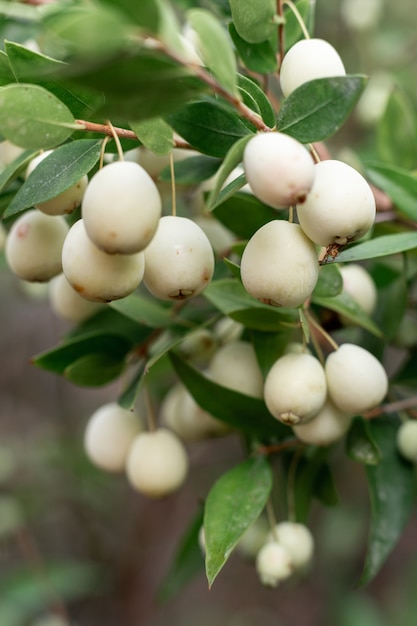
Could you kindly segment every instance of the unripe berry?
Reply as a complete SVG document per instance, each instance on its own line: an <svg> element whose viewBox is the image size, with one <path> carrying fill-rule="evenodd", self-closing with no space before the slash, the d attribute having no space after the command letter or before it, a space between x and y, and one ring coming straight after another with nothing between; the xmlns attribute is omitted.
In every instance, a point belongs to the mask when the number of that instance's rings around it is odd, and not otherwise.
<svg viewBox="0 0 417 626"><path fill-rule="evenodd" d="M352 415L360 414L379 405L386 395L388 388L388 378L384 368L374 355L358 345L345 343L327 357L325 365L325 369L329 395L334 404L341 410Z"/></svg>
<svg viewBox="0 0 417 626"><path fill-rule="evenodd" d="M34 209L26 212L17 219L12 226L6 239L5 252L6 259L13 273L23 280L34 282L45 282L62 271L62 263L61 259L63 244L69 229L68 225L64 218L59 216L50 217Z"/></svg>
<svg viewBox="0 0 417 626"><path fill-rule="evenodd" d="M376 306L378 293L374 282L371 276L364 267L358 264L351 263L347 265L342 266L340 270L343 280L343 291L347 292L361 307L370 316L374 311Z"/></svg>
<svg viewBox="0 0 417 626"><path fill-rule="evenodd" d="M342 76L346 75L344 65L338 53L332 45L324 40L316 38L300 40L289 49L285 55L280 70L280 81L281 89L285 97L289 97L290 93L303 84L314 79L337 76Z"/></svg>
<svg viewBox="0 0 417 626"><path fill-rule="evenodd" d="M401 424L397 432L396 442L399 453L406 459L413 463L417 464L417 421L409 419Z"/></svg>
<svg viewBox="0 0 417 626"><path fill-rule="evenodd" d="M314 550L314 542L313 537L309 529L304 524L286 521L277 524L274 529L274 532L269 535L269 541L276 541L286 549L290 556L293 569L298 570L305 568L310 562L312 558Z"/></svg>
<svg viewBox="0 0 417 626"><path fill-rule="evenodd" d="M259 133L249 140L244 150L243 161L246 178L254 195L264 203L278 209L304 202L307 195L313 184L315 172L314 161L304 146L296 140L289 136L278 132Z"/></svg>
<svg viewBox="0 0 417 626"><path fill-rule="evenodd" d="M244 287L248 293L261 301L275 306L294 307L301 305L311 294L318 280L319 265L315 246L304 233L300 226L283 220L275 220L266 224L256 231L247 244L242 256L241 265L241 276Z"/></svg>
<svg viewBox="0 0 417 626"><path fill-rule="evenodd" d="M185 480L188 469L188 458L184 446L175 434L165 429L161 428L155 431L139 434L131 446L127 460L126 470L128 479L134 488L145 495L154 498L160 498L178 489Z"/></svg>
<svg viewBox="0 0 417 626"><path fill-rule="evenodd" d="M100 250L91 242L84 228L83 220L78 220L71 228L65 240L62 252L62 265L65 276L73 288L85 299L97 302L107 302L125 297L134 291L143 278L144 268L144 253L142 252L131 255L110 255Z"/></svg>
<svg viewBox="0 0 417 626"><path fill-rule="evenodd" d="M141 424L137 414L123 408L116 403L110 403L102 406L91 415L87 424L84 436L84 445L86 453L93 464L104 470L111 472L119 472L124 470L129 449L133 441L141 429Z"/></svg>
<svg viewBox="0 0 417 626"><path fill-rule="evenodd" d="M72 287L63 273L62 273L51 279L49 283L49 299L51 307L56 315L68 321L75 323L79 323L97 312L103 306L95 302L91 302L80 296Z"/></svg>
<svg viewBox="0 0 417 626"><path fill-rule="evenodd" d="M88 236L97 247L109 253L130 254L142 251L152 239L156 231L161 213L162 203L157 187L145 169L138 164L130 161L117 161L107 165L97 172L91 179L85 192L82 204L82 215Z"/></svg>
<svg viewBox="0 0 417 626"><path fill-rule="evenodd" d="M257 555L256 562L256 569L262 583L267 586L276 587L278 583L290 577L293 571L290 554L284 546L274 541L266 543L261 549Z"/></svg>
<svg viewBox="0 0 417 626"><path fill-rule="evenodd" d="M335 160L326 160L315 165L316 170L315 179L311 190L304 204L297 208L298 220L303 230L309 238L317 244L323 246L327 246L334 243L344 245L361 237L370 229L374 222L376 211L374 195L369 185L360 173L350 166L343 162Z"/></svg>
<svg viewBox="0 0 417 626"><path fill-rule="evenodd" d="M144 253L146 263L145 267L144 282L148 290L158 298L166 300L183 300L197 295L203 291L210 281L214 270L214 257L213 250L207 237L199 226L190 219L184 217L170 216L165 216L160 219L156 234Z"/></svg>
<svg viewBox="0 0 417 626"><path fill-rule="evenodd" d="M215 382L225 387L253 397L261 398L263 394L263 379L253 346L248 342L237 340L226 344L217 350L209 364L208 370L210 378Z"/></svg>
<svg viewBox="0 0 417 626"><path fill-rule="evenodd" d="M61 193L57 196L34 206L47 215L61 215L70 213L81 204L81 201L88 183L88 177L85 175L76 183ZM31 161L28 166L26 172L26 177L28 177L41 162L53 152L51 149L40 154Z"/></svg>
<svg viewBox="0 0 417 626"><path fill-rule="evenodd" d="M298 439L304 443L311 445L322 446L327 446L342 438L348 430L352 421L352 416L342 411L333 404L330 399L327 399L324 405L314 417L308 422L294 426L293 430Z"/></svg>
<svg viewBox="0 0 417 626"><path fill-rule="evenodd" d="M279 358L270 369L265 381L264 392L265 403L272 415L284 423L291 425L306 421L314 417L323 406L327 394L325 373L321 364L314 356L304 353L289 353Z"/></svg>

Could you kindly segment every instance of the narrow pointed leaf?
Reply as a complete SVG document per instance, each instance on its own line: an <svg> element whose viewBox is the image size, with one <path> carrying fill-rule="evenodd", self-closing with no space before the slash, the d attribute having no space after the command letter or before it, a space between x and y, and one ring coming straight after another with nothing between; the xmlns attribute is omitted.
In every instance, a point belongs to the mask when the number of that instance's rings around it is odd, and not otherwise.
<svg viewBox="0 0 417 626"><path fill-rule="evenodd" d="M257 109L253 109L260 114L263 120L269 127L274 128L275 124L275 113L269 100L257 83L253 80L243 75L239 75L238 82L239 89L247 91L251 96L257 105Z"/></svg>
<svg viewBox="0 0 417 626"><path fill-rule="evenodd" d="M337 265L328 264L321 267L319 272L319 276L313 293L315 297L331 297L339 295L343 288L343 278Z"/></svg>
<svg viewBox="0 0 417 626"><path fill-rule="evenodd" d="M109 306L130 319L138 323L154 328L163 328L172 325L171 308L162 305L156 301L138 294L132 294L126 297L108 304Z"/></svg>
<svg viewBox="0 0 417 626"><path fill-rule="evenodd" d="M404 169L396 166L378 162L369 162L366 167L367 174L372 182L389 196L393 203L399 211L411 219L417 221L417 205L416 201L417 195L417 176Z"/></svg>
<svg viewBox="0 0 417 626"><path fill-rule="evenodd" d="M354 419L346 438L346 451L348 456L353 460L366 465L377 465L381 459L381 453L376 443L371 434L369 426L369 422L360 417Z"/></svg>
<svg viewBox="0 0 417 626"><path fill-rule="evenodd" d="M222 187L227 177L242 160L245 146L252 136L252 134L249 134L237 140L229 149L217 173L214 186L208 197L207 204L207 209L213 209L225 199L225 194L220 198Z"/></svg>
<svg viewBox="0 0 417 626"><path fill-rule="evenodd" d="M334 135L347 118L356 104L366 85L367 80L365 76L353 75L318 79L308 82L295 89L283 103L277 118L277 129L295 138L302 143L309 143L323 140Z"/></svg>
<svg viewBox="0 0 417 626"><path fill-rule="evenodd" d="M382 335L381 331L375 323L353 298L347 292L343 292L338 295L331 297L320 297L313 294L312 297L312 302L317 305L329 309L347 317L351 321L364 328L376 336L381 337Z"/></svg>
<svg viewBox="0 0 417 626"><path fill-rule="evenodd" d="M232 551L245 531L258 517L264 508L272 488L273 477L269 463L265 457L260 456L255 458L248 459L225 474L215 483L208 495L205 506L204 523L206 546L206 574L210 588L228 559Z"/></svg>
<svg viewBox="0 0 417 626"><path fill-rule="evenodd" d="M159 156L163 156L168 154L172 151L174 143L173 140L173 132L169 125L161 118L153 118L139 122L129 122L130 126L142 143L155 154Z"/></svg>
<svg viewBox="0 0 417 626"><path fill-rule="evenodd" d="M400 233L385 235L354 245L341 252L335 259L336 262L349 262L370 259L396 254L417 248L417 232L403 232Z"/></svg>

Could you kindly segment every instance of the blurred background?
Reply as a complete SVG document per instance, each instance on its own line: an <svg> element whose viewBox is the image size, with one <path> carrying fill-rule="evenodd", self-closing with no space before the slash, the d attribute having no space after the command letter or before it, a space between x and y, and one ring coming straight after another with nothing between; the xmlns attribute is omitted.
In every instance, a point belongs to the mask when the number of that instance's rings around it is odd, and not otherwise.
<svg viewBox="0 0 417 626"><path fill-rule="evenodd" d="M370 509L363 467L344 458L342 445L334 450L335 483L340 495L340 506L330 508L314 505L310 520L316 543L316 556L309 572L301 579L273 590L261 587L252 561L238 553L234 554L209 592L203 569L203 558L194 564L198 574L175 594L163 585L182 534L199 512L201 503L215 479L242 459L241 443L235 436L189 445L192 471L181 491L161 501L149 501L131 490L124 476L107 475L91 466L83 450L83 432L89 416L99 406L118 397L118 384L96 389L79 388L58 377L33 367L31 357L53 346L71 326L52 313L44 287L26 285L12 277L0 253L0 626L166 626L218 626L291 625L308 626L414 626L417 622L417 549L416 516L411 520L399 544L376 579L365 589L357 589L363 563ZM327 39L338 49L349 73L367 73L371 78L367 89L350 120L328 144L333 156L354 162L359 158L383 158L387 137L381 137L380 122L392 93L399 93L398 128L404 133L405 119L410 126L410 145L402 140L399 166L415 168L417 143L411 142L416 133L417 73L417 15L414 0L317 0L316 35ZM23 24L20 32L11 33L6 22L0 22L2 33L21 42L32 37Z"/></svg>

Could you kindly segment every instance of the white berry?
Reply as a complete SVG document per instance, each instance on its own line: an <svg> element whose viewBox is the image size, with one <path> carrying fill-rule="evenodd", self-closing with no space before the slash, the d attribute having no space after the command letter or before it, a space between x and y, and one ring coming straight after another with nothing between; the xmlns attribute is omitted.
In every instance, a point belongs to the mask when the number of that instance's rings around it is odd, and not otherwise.
<svg viewBox="0 0 417 626"><path fill-rule="evenodd" d="M155 431L139 434L131 446L127 460L126 470L129 481L136 490L152 498L160 498L178 489L185 480L188 469L188 458L184 446L175 434L165 429L161 428Z"/></svg>
<svg viewBox="0 0 417 626"><path fill-rule="evenodd" d="M310 530L303 524L289 521L285 521L277 524L269 536L269 541L278 541L288 552L290 556L292 565L294 569L299 570L305 568L310 562L312 558L314 550L314 540Z"/></svg>
<svg viewBox="0 0 417 626"><path fill-rule="evenodd" d="M81 204L82 199L88 183L88 178L85 174L80 180L58 195L44 202L36 204L35 207L47 215L61 215L70 213ZM26 177L29 177L30 175L39 164L41 162L53 152L51 149L40 154L31 161L28 166L26 172Z"/></svg>
<svg viewBox="0 0 417 626"><path fill-rule="evenodd" d="M108 253L131 254L142 251L152 239L156 231L161 213L162 205L160 195L156 186L149 174L139 164L129 161L118 161L106 165L93 176L89 183L82 202L82 215L88 235L95 245Z"/></svg>
<svg viewBox="0 0 417 626"><path fill-rule="evenodd" d="M353 415L362 413L379 405L386 395L388 388L388 378L384 368L375 356L365 349L357 345L345 343L327 357L325 365L325 369L329 395L334 404L343 411Z"/></svg>
<svg viewBox="0 0 417 626"><path fill-rule="evenodd" d="M78 220L71 228L65 240L62 252L62 265L65 276L74 289L85 299L98 302L107 302L125 297L134 291L143 278L144 268L144 252L128 255L107 254L96 247L89 238L84 227L83 220Z"/></svg>
<svg viewBox="0 0 417 626"><path fill-rule="evenodd" d="M244 151L243 162L246 178L254 195L264 203L278 209L304 202L307 195L312 186L315 174L314 161L304 146L296 140L285 134L277 132L256 134L247 144Z"/></svg>
<svg viewBox="0 0 417 626"><path fill-rule="evenodd" d="M100 310L102 305L95 302L91 302L80 296L70 284L64 274L62 273L49 280L48 289L49 301L52 309L57 316L68 321L75 323L81 322Z"/></svg>
<svg viewBox="0 0 417 626"><path fill-rule="evenodd" d="M280 75L280 81L281 89L285 97L288 97L296 88L309 81L320 78L346 75L344 65L338 53L332 45L324 40L316 38L310 38L299 41L290 48L285 55L281 66Z"/></svg>
<svg viewBox="0 0 417 626"><path fill-rule="evenodd" d="M6 259L11 270L21 279L32 282L45 282L62 271L61 255L63 246L69 227L64 218L60 216L50 217L34 209L26 212L17 219L12 226L6 239L5 252Z"/></svg>
<svg viewBox="0 0 417 626"><path fill-rule="evenodd" d="M396 442L399 453L406 459L413 463L417 463L417 421L409 419L401 424L397 432Z"/></svg>
<svg viewBox="0 0 417 626"><path fill-rule="evenodd" d="M283 220L274 220L269 222L256 231L247 244L241 259L241 276L244 287L248 293L261 301L275 306L294 307L301 305L311 294L318 280L319 265L315 246L304 233L300 226Z"/></svg>
<svg viewBox="0 0 417 626"><path fill-rule="evenodd" d="M257 555L256 562L256 569L262 583L267 586L276 587L278 583L290 577L293 571L290 553L284 546L277 542L267 542L260 550Z"/></svg>
<svg viewBox="0 0 417 626"><path fill-rule="evenodd" d="M203 291L210 281L214 270L214 255L210 242L200 227L189 218L173 216L165 216L160 219L156 234L144 253L146 266L145 267L144 282L148 290L158 298L166 300L183 300L197 295Z"/></svg>
<svg viewBox="0 0 417 626"><path fill-rule="evenodd" d="M309 420L322 408L326 398L327 389L324 369L318 360L314 356L304 353L289 353L279 358L270 369L265 381L264 392L265 403L273 416L284 423L291 425Z"/></svg>
<svg viewBox="0 0 417 626"><path fill-rule="evenodd" d="M319 446L327 446L342 438L348 430L352 421L352 416L342 411L332 403L331 399L327 399L324 405L314 417L310 421L294 426L293 430L298 439L304 443Z"/></svg>
<svg viewBox="0 0 417 626"><path fill-rule="evenodd" d="M370 316L374 311L376 306L378 293L374 280L366 269L359 264L351 263L341 267L340 270L343 280L343 291L348 293L365 312Z"/></svg>
<svg viewBox="0 0 417 626"><path fill-rule="evenodd" d="M111 472L119 472L124 470L128 452L133 441L141 429L141 424L137 414L123 408L116 403L109 403L102 406L91 415L87 424L84 436L84 445L87 455L93 464L104 470Z"/></svg>
<svg viewBox="0 0 417 626"><path fill-rule="evenodd" d="M318 245L327 246L334 243L344 245L361 237L370 229L374 222L376 211L374 195L369 185L362 175L352 167L341 161L335 160L326 160L315 165L316 170L315 179L311 190L305 202L296 209L300 225L308 237Z"/></svg>
<svg viewBox="0 0 417 626"><path fill-rule="evenodd" d="M219 348L212 358L208 367L208 371L211 379L218 384L228 388L253 397L261 398L263 394L263 379L253 346L249 343L241 340L237 340L227 343Z"/></svg>

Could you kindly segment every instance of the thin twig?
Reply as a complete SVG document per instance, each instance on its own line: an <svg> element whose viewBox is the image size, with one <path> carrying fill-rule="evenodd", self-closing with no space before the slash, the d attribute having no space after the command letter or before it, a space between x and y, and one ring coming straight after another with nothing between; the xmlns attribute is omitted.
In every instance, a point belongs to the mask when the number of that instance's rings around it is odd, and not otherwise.
<svg viewBox="0 0 417 626"><path fill-rule="evenodd" d="M408 398L394 402L382 405L364 413L364 417L367 419L371 419L382 415L396 412L417 407L417 396L413 396Z"/></svg>

